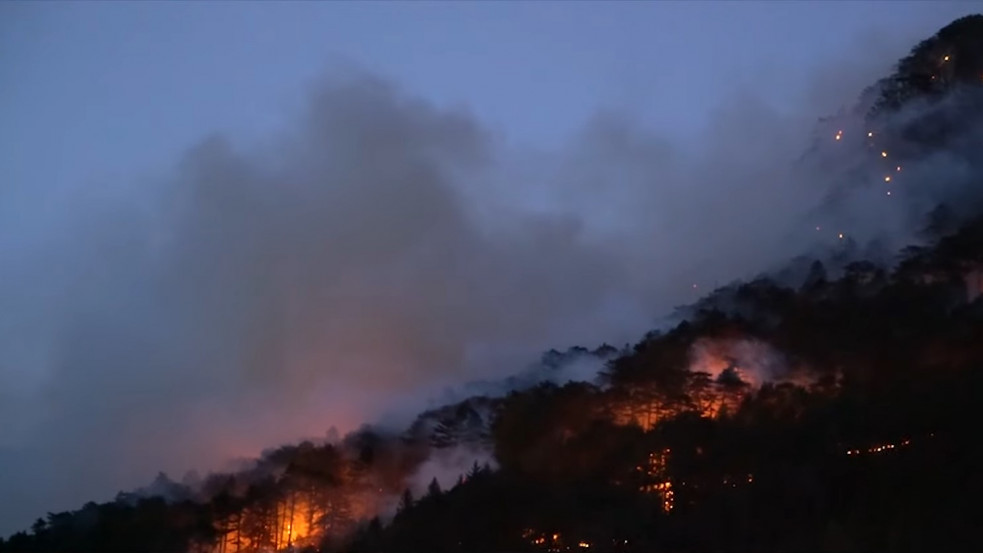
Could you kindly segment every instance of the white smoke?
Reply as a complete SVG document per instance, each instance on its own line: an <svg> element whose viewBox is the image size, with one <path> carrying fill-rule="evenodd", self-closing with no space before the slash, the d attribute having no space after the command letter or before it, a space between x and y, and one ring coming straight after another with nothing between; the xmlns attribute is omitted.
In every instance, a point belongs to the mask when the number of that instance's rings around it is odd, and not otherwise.
<svg viewBox="0 0 983 553"><path fill-rule="evenodd" d="M719 112L695 152L637 123L630 113L602 112L564 148L547 154L511 151L467 112L442 110L378 77L364 75L324 82L288 133L259 146L237 148L221 137L206 138L157 180L89 189L52 205L43 190L0 189L0 206L19 217L0 219L0 421L0 475L0 509L0 519L24 527L39 514L105 498L147 481L160 470L177 475L305 436L321 436L332 424L344 432L390 411L413 412L433 390L451 383L511 374L549 347L633 341L674 305L694 300L715 285L768 268L820 242L836 244L834 235L800 237L795 231L818 210L833 185L824 171L803 172L797 163L821 110L811 101L793 110L775 108L749 94L736 94ZM897 229L892 214L907 208L876 197L856 200L877 214L849 232L859 240ZM741 361L769 351L753 343L724 348ZM768 364L740 367L764 380L773 369ZM698 365L716 349L707 344L695 352ZM587 364L569 376L580 379L595 368ZM880 77L864 68L863 83Z"/></svg>
<svg viewBox="0 0 983 553"><path fill-rule="evenodd" d="M725 371L729 369L754 388L758 388L764 383L776 380L789 373L788 363L783 354L765 342L748 338L699 338L690 348L690 372L706 372L715 380Z"/></svg>

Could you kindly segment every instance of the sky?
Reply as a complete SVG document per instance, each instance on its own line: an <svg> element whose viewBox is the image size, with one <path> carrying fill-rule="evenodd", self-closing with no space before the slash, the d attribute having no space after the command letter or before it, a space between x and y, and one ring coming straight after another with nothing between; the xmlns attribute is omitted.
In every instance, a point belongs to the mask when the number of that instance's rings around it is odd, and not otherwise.
<svg viewBox="0 0 983 553"><path fill-rule="evenodd" d="M0 388L0 464L0 521L0 535L26 526L38 516L148 482L158 470L209 469L228 459L336 427L344 431L396 407L417 407L420 390L512 371L536 351L592 340L631 340L669 306L693 297L694 274L707 275L701 287L772 261L783 246L772 235L811 205L812 195L785 191L786 168L772 160L794 157L803 125L847 102L920 39L979 6L964 2L563 3L8 2L0 4ZM726 216L749 228L743 239L706 223ZM757 217L763 196L785 216Z"/></svg>
<svg viewBox="0 0 983 553"><path fill-rule="evenodd" d="M109 175L127 175L165 164L206 132L222 131L255 138L277 126L318 76L335 65L351 63L386 76L440 105L465 105L511 140L538 145L559 143L601 106L629 106L642 112L653 125L685 133L699 127L726 91L764 78L779 99L798 83L815 61L869 33L887 35L896 29L918 37L973 9L971 3L916 2L760 3L565 3L274 3L47 2L5 4L0 39L3 127L0 145L5 153L0 175L5 182L62 183ZM39 163L41 155L55 157L59 163ZM57 141L49 136L50 129L59 129Z"/></svg>

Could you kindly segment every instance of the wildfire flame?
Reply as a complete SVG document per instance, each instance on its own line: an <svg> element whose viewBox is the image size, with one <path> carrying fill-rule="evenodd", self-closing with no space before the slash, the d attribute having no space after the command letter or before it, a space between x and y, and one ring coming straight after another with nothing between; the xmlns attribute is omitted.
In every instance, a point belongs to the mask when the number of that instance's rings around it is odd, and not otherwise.
<svg viewBox="0 0 983 553"><path fill-rule="evenodd" d="M216 552L258 549L271 546L277 551L295 547L315 546L322 536L322 532L316 528L315 522L319 517L318 510L308 502L300 498L292 498L275 505L276 516L272 519L274 527L270 527L268 521L263 521L258 533L264 536L264 540L255 540L254 533L242 531L253 523L249 512L237 513L222 523L223 535L212 551Z"/></svg>

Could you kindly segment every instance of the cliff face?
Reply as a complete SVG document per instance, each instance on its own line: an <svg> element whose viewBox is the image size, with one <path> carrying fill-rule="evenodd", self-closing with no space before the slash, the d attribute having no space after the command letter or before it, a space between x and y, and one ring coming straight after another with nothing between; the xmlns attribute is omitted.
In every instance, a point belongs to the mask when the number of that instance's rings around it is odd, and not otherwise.
<svg viewBox="0 0 983 553"><path fill-rule="evenodd" d="M909 55L899 61L893 74L879 81L865 93L864 97L867 101L867 119L876 119L886 114L900 109L910 102L921 99L926 100L939 99L957 87L983 87L983 15L973 15L956 20L942 29L935 35L921 42L912 49Z"/></svg>
<svg viewBox="0 0 983 553"><path fill-rule="evenodd" d="M983 73L983 15L974 15L955 21L915 47L896 64L892 72L865 89L854 104L832 116L819 120L811 149L803 156L794 180L820 186L823 201L802 223L800 239L806 242L811 234L818 244L832 250L825 255L809 252L832 268L860 260L874 260L886 265L893 260L896 250L924 236L926 220L942 205L951 220L944 221L950 227L970 220L983 210L983 187L979 186L983 169ZM875 240L883 242L875 252ZM832 263L834 257L841 258L842 263Z"/></svg>

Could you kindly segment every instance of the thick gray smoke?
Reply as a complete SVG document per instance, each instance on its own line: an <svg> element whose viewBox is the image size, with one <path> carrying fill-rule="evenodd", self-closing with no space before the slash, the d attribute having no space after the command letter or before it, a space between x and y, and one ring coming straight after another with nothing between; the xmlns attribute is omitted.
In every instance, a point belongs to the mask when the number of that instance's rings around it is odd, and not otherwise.
<svg viewBox="0 0 983 553"><path fill-rule="evenodd" d="M441 110L374 76L333 79L320 86L295 126L264 144L238 147L218 136L194 146L169 175L119 186L93 186L54 204L17 189L3 194L0 228L0 472L0 533L26 526L44 512L71 508L147 482L161 469L178 476L188 469L206 470L278 443L323 435L331 425L343 431L390 411L411 411L432 392L453 383L510 374L550 348L633 341L668 310L736 277L746 277L834 236L787 239L820 204L831 184L802 172L795 162L810 145L814 123L831 101L824 83L820 101L779 110L748 94L736 94L694 148L637 125L629 113L601 113L558 153L518 153L496 140L468 113ZM902 46L872 66L839 73L844 82L868 83L885 73ZM842 91L841 105L855 98L860 86Z"/></svg>

